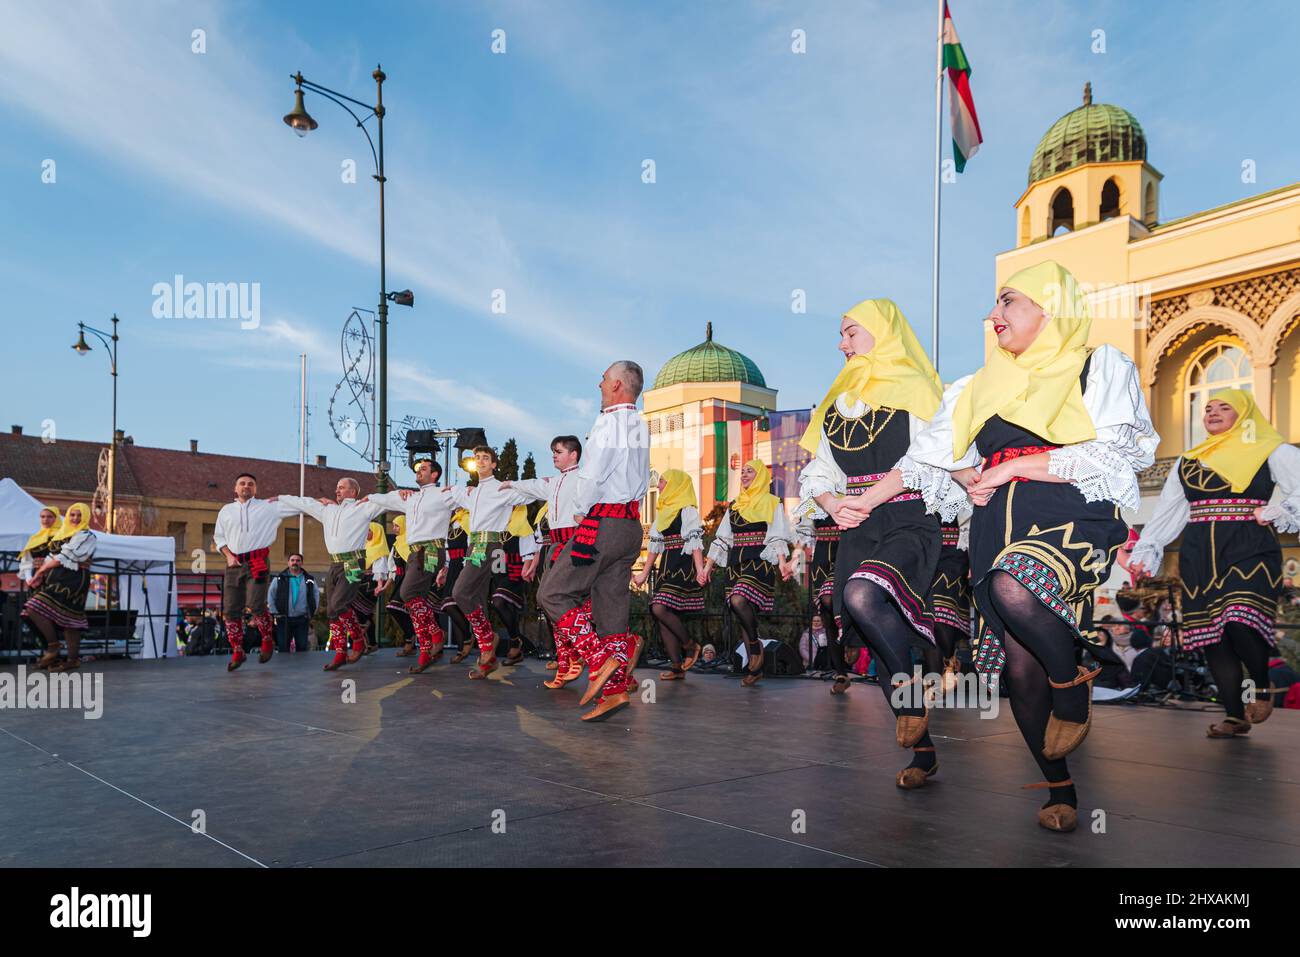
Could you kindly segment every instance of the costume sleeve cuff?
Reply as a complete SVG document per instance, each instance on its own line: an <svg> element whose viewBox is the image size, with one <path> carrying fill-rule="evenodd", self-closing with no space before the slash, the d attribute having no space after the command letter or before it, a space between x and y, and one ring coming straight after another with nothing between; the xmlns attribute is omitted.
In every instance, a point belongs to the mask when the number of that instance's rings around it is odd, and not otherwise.
<svg viewBox="0 0 1300 957"><path fill-rule="evenodd" d="M894 466L900 473L904 486L921 493L927 513L937 513L942 522L953 522L970 503L964 487L945 469L921 463L906 455Z"/></svg>
<svg viewBox="0 0 1300 957"><path fill-rule="evenodd" d="M1116 452L1104 443L1092 441L1057 448L1049 452L1049 473L1067 480L1077 488L1088 502L1109 501L1126 509L1137 510L1140 504L1140 492L1136 476L1129 458Z"/></svg>

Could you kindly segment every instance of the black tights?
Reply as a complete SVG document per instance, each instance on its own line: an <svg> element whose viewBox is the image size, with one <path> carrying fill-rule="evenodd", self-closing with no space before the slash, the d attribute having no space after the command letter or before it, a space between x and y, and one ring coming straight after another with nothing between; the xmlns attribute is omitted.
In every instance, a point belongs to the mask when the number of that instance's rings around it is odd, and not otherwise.
<svg viewBox="0 0 1300 957"><path fill-rule="evenodd" d="M935 623L934 630L936 645L926 643L923 651L926 673L940 674L943 672L945 661L955 655L958 641L965 636L964 632L945 624Z"/></svg>
<svg viewBox="0 0 1300 957"><path fill-rule="evenodd" d="M660 635L674 669L679 669L683 662L682 649L691 645L683 620L677 612L662 603L656 602L650 605L651 614L660 627Z"/></svg>
<svg viewBox="0 0 1300 957"><path fill-rule="evenodd" d="M515 605L505 599L494 596L491 600L492 607L505 628L513 644L522 645L523 638L519 625L519 611Z"/></svg>
<svg viewBox="0 0 1300 957"><path fill-rule="evenodd" d="M452 632L458 645L463 647L468 642L472 642L472 630L462 610L457 605L450 605L447 610Z"/></svg>
<svg viewBox="0 0 1300 957"><path fill-rule="evenodd" d="M45 640L47 652L57 647L61 636L68 650L68 658L73 659L78 657L80 638L80 632L72 629L64 629L60 637L60 631L54 623L40 614L29 614L28 621Z"/></svg>
<svg viewBox="0 0 1300 957"><path fill-rule="evenodd" d="M839 676L849 674L844 655L843 638L837 625L831 596L824 596L818 600L818 609L827 637L827 648L832 670L835 675Z"/></svg>
<svg viewBox="0 0 1300 957"><path fill-rule="evenodd" d="M745 643L751 657L757 653L757 611L749 601L740 595L734 593L729 601L731 611L739 626L742 639Z"/></svg>
<svg viewBox="0 0 1300 957"><path fill-rule="evenodd" d="M1082 722L1087 717L1088 689L1086 683L1064 691L1051 689L1049 678L1058 682L1071 680L1077 675L1074 636L1069 626L1049 610L1010 574L996 569L989 575L989 597L995 611L1006 627L1002 641L1007 658L1003 676L1015 721L1046 782L1069 780L1068 764L1064 758L1052 760L1045 758L1042 751L1048 719L1054 708L1059 718ZM1045 806L1061 802L1077 808L1075 788L1050 788Z"/></svg>
<svg viewBox="0 0 1300 957"><path fill-rule="evenodd" d="M924 707L895 708L892 700L894 676L912 677L910 643L913 630L884 588L867 579L852 579L846 583L843 594L843 604L847 617L865 639L876 661L876 671L880 687L892 712L897 715L921 716L924 712ZM928 769L936 763L934 751L915 752L910 766ZM933 748L933 743L927 730L914 747ZM921 689L913 687L906 692L907 700L917 700Z"/></svg>
<svg viewBox="0 0 1300 957"><path fill-rule="evenodd" d="M1206 648L1205 656L1218 689L1218 702L1224 706L1228 717L1244 720L1243 683L1243 665L1256 686L1257 700L1262 700L1269 685L1268 663L1270 655L1270 646L1255 630L1239 623L1230 623L1225 626L1222 641Z"/></svg>

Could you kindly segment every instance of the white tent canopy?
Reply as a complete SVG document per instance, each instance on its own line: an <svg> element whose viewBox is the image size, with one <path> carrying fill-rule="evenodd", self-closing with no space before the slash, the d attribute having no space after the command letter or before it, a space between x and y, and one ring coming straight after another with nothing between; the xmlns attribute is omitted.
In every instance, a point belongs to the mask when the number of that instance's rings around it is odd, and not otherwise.
<svg viewBox="0 0 1300 957"><path fill-rule="evenodd" d="M165 657L171 644L171 619L175 616L177 601L174 568L176 540L167 536L129 536L96 532L96 552L90 568L93 573L121 573L124 579L119 588L121 609L137 611L136 638L141 641L140 657ZM0 568L17 568L17 554L37 529L42 505L9 477L0 479Z"/></svg>

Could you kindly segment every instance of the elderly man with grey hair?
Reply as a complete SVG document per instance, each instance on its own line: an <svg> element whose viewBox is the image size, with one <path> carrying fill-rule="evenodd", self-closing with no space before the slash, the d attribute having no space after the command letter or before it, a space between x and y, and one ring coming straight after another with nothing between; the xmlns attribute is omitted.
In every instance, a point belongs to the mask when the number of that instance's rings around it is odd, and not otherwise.
<svg viewBox="0 0 1300 957"><path fill-rule="evenodd" d="M603 407L588 436L578 473L579 485L573 502L579 529L564 545L539 589L539 600L555 627L556 642L568 645L589 668L589 683L581 703L585 705L601 695L596 707L582 717L584 721L603 721L629 704L629 675L641 649L641 638L629 633L631 569L641 548L640 502L646 493L649 474L649 432L635 404L643 385L642 367L628 359L611 364L599 384Z"/></svg>
<svg viewBox="0 0 1300 957"><path fill-rule="evenodd" d="M344 477L336 484L335 501L290 495L278 496L279 504L313 517L322 524L326 547L332 558L326 581L326 601L330 632L330 646L335 655L323 669L330 671L359 660L366 650L364 629L352 606L362 587L365 573L365 547L371 521L384 513L387 507L381 503L359 501L360 485L354 478ZM345 637L349 642L350 654L344 651Z"/></svg>

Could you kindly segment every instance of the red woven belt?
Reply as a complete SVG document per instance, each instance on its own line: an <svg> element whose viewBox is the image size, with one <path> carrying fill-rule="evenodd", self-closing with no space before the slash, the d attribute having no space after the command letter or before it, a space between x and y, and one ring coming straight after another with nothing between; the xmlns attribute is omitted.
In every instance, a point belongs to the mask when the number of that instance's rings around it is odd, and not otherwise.
<svg viewBox="0 0 1300 957"><path fill-rule="evenodd" d="M1191 503L1189 522L1196 523L1205 523L1219 521L1255 521L1255 509L1269 504L1264 500L1241 498L1228 498L1226 499L1207 499Z"/></svg>
<svg viewBox="0 0 1300 957"><path fill-rule="evenodd" d="M860 495L884 478L888 472L856 476L846 476L846 495ZM921 499L922 495L918 492L912 491L905 491L893 497L883 504L909 501Z"/></svg>
<svg viewBox="0 0 1300 957"><path fill-rule="evenodd" d="M1052 451L1060 446L1029 446L1025 447L1001 449L985 460L984 468L996 466L1003 462L1024 456L1037 454ZM1012 481L1026 481L1025 477L1017 476Z"/></svg>
<svg viewBox="0 0 1300 957"><path fill-rule="evenodd" d="M573 537L577 530L577 526L570 526L559 528L552 527L548 530L549 542L552 544L561 545Z"/></svg>

